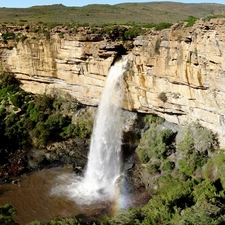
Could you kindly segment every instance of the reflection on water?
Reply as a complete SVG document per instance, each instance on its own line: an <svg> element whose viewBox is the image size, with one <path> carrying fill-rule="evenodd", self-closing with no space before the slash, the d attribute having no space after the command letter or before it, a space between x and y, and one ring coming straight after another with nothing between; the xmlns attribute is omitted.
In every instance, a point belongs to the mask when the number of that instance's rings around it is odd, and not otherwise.
<svg viewBox="0 0 225 225"><path fill-rule="evenodd" d="M62 195L52 195L51 190L55 187L59 185L65 184L66 180L58 179L62 174L66 177L69 177L73 175L72 169L68 168L54 168L50 169L47 169L27 175L24 175L21 180L18 184L4 184L0 185L0 205L3 205L7 203L11 204L15 208L17 212L17 216L15 218L16 222L22 225L35 220L46 222L56 217L69 217L85 215L86 216L92 216L101 213L107 209L107 203L100 206L94 205L80 206L66 197Z"/></svg>

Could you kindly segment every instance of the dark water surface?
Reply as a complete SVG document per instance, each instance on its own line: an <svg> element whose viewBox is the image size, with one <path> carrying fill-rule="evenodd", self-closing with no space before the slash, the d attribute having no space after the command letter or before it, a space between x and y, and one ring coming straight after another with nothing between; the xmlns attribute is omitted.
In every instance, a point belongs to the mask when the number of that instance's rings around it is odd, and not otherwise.
<svg viewBox="0 0 225 225"><path fill-rule="evenodd" d="M0 185L0 205L3 205L7 203L11 204L15 208L17 212L15 219L20 225L24 225L29 222L37 220L42 222L46 222L54 218L59 217L67 217L80 216L85 215L85 217L91 217L94 215L102 214L108 208L107 204L101 204L101 209L99 205L92 206L88 205L82 207L78 205L73 201L72 201L64 196L51 195L52 188L58 185L62 184L63 180L57 179L61 174L69 175L73 173L72 169L68 168L53 168L51 169L46 169L27 175L22 176L19 183L15 184L4 184Z"/></svg>

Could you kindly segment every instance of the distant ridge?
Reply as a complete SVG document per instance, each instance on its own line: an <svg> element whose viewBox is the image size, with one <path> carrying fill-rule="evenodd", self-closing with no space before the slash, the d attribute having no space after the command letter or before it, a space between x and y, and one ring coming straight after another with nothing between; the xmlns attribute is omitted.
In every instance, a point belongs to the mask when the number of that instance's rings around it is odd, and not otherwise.
<svg viewBox="0 0 225 225"><path fill-rule="evenodd" d="M17 24L23 22L33 23L44 22L67 23L74 22L79 23L102 24L114 23L121 24L126 24L130 23L141 24L151 23L168 22L174 23L181 20L185 20L190 16L194 16L200 18L204 18L211 15L225 14L225 4L207 3L199 3L201 4L193 3L188 3L168 2L163 2L130 3L123 3L114 5L102 4L93 4L80 7L67 7L61 4L57 4L44 6L35 6L28 8L0 8L0 23L15 23Z"/></svg>

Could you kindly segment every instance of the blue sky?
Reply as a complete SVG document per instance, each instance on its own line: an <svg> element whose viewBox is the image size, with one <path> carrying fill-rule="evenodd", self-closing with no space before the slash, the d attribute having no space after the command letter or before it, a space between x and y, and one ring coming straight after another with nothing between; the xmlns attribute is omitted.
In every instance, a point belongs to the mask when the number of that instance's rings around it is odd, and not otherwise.
<svg viewBox="0 0 225 225"><path fill-rule="evenodd" d="M140 0L93 0L20 0L22 1L16 0L0 0L0 7L11 7L20 8L18 7L24 8L36 5L45 5L58 4L62 4L66 6L81 6L89 4L112 4L112 5L120 3L129 2L150 2L152 1L144 0L146 1ZM202 0L204 1L198 0L189 1L183 0L179 0L181 1L174 0L175 1L173 2L195 3L201 3L205 2L210 3L216 3L225 4L225 1L223 0L215 0L217 1L209 0ZM161 0L157 0L159 1Z"/></svg>

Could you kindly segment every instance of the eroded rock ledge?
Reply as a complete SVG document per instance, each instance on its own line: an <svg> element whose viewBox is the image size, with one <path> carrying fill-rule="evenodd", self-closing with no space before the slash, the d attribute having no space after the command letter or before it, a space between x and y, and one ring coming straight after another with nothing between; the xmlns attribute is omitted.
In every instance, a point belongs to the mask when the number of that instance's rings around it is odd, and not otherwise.
<svg viewBox="0 0 225 225"><path fill-rule="evenodd" d="M158 31L153 30L142 36L137 37L134 41L132 49L127 49L124 42L107 39L102 35L89 33L88 30L82 29L74 34L66 31L62 37L57 33L60 28L51 33L50 39L38 36L24 28L22 31L28 38L22 42L8 41L7 45L1 42L0 54L1 60L1 69L11 71L21 80L23 89L35 93L53 93L67 92L83 104L92 105L97 105L104 86L105 78L110 67L118 55L128 54L130 59L130 68L124 76L124 84L126 88L124 103L124 108L129 110L157 114L174 123L181 124L193 120L198 120L206 127L218 133L220 139L221 147L225 147L225 46L225 28L223 19L215 19L208 22L199 21L192 27L184 29L184 24L175 24L169 29Z"/></svg>

